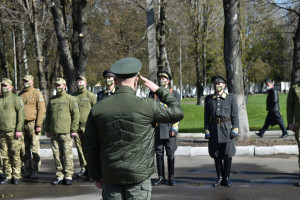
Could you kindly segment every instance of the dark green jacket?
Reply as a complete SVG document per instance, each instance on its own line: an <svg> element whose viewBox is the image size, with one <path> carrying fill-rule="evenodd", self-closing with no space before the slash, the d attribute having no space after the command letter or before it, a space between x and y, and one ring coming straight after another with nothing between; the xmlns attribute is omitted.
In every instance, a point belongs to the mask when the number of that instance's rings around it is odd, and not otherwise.
<svg viewBox="0 0 300 200"><path fill-rule="evenodd" d="M79 91L73 94L73 95L76 99L78 104L80 115L79 124L79 128L85 128L85 126L87 119L89 113L91 109L96 103L97 102L96 95L86 89L82 90L84 91Z"/></svg>
<svg viewBox="0 0 300 200"><path fill-rule="evenodd" d="M21 98L17 95L11 92L6 93L8 94L1 94L0 97L0 133L17 132L21 132L24 124L25 117L24 106Z"/></svg>
<svg viewBox="0 0 300 200"><path fill-rule="evenodd" d="M296 83L290 87L290 88L287 99L287 118L288 124L294 124L294 122L300 123L300 82L298 82Z"/></svg>
<svg viewBox="0 0 300 200"><path fill-rule="evenodd" d="M79 123L79 112L78 105L75 98L65 92L61 95L56 95L51 98L48 104L46 114L45 127L45 131L50 133L53 134L64 134L68 133L77 132Z"/></svg>
<svg viewBox="0 0 300 200"><path fill-rule="evenodd" d="M184 116L182 108L175 98L167 89L160 88L155 92L162 102L166 103L168 107L163 106L154 100L149 98L140 98L135 95L135 91L131 88L126 86L118 86L114 95L99 102L93 107L89 115L86 126L85 139L86 156L88 165L89 173L95 181L101 179L106 183L114 185L119 185L136 184L141 182L150 177L155 172L154 163L154 131L155 123L159 122L164 123L174 123L180 121Z"/></svg>

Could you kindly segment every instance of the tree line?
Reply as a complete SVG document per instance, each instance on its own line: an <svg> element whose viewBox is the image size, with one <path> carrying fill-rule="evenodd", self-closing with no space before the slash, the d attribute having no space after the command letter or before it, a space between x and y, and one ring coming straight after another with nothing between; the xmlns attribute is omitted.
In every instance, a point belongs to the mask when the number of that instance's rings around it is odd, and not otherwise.
<svg viewBox="0 0 300 200"><path fill-rule="evenodd" d="M226 76L228 80L228 89L237 96L242 124L245 133L249 132L245 101L248 94L250 81L261 85L266 77L278 81L289 81L294 82L300 79L300 32L299 27L300 5L299 1L291 0L274 1L236 0L144 0L105 0L1 0L0 5L0 77L7 77L13 80L16 90L22 89L21 79L24 74L31 74L35 76L35 84L43 93L47 101L53 90L53 83L56 77L66 77L69 92L75 91L75 76L80 75L86 76L89 85L93 86L100 82L103 83L102 72L110 67L113 62L120 58L130 56L139 58L143 64L142 74L148 76L151 80L156 81L156 70L161 69L169 70L175 78L172 84L197 86L197 105L203 105L204 101L203 88L210 83L210 77L216 73Z"/></svg>

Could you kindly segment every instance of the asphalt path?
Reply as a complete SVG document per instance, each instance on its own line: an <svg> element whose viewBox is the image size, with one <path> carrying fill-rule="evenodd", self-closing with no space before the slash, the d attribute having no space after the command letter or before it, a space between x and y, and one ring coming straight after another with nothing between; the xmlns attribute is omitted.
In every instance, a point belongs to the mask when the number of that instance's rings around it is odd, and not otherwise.
<svg viewBox="0 0 300 200"><path fill-rule="evenodd" d="M232 183L232 187L213 187L212 185L216 180L216 176L213 161L209 156L175 156L175 170L176 186L161 185L152 187L152 200L174 200L197 199L226 200L235 200L260 199L264 200L289 199L300 199L300 187L296 186L299 181L299 169L297 163L298 157L294 155L274 155L272 156L235 156L233 159L231 179ZM22 179L20 185L14 185L10 184L4 185L0 185L0 198L7 199L68 199L72 200L81 199L102 199L100 190L94 187L94 184L87 179L78 179L74 176L74 181L71 186L61 185L54 186L50 183L55 179L55 170L53 158L43 158L42 161L40 176L38 180ZM75 173L80 171L77 157L74 161L75 165ZM154 181L157 177L157 173L151 177Z"/></svg>

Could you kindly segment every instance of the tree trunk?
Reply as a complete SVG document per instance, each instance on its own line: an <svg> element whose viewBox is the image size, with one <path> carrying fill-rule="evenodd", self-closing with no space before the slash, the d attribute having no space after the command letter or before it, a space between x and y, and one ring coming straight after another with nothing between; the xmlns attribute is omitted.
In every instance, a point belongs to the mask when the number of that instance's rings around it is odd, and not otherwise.
<svg viewBox="0 0 300 200"><path fill-rule="evenodd" d="M229 92L234 94L237 99L239 119L239 131L240 135L239 140L248 139L250 136L248 120L245 99L243 79L243 73L239 46L240 42L239 23L239 0L223 0L224 12L225 19L224 32L224 57L225 61L227 78L228 82L227 84L228 86Z"/></svg>
<svg viewBox="0 0 300 200"><path fill-rule="evenodd" d="M68 41L67 35L65 29L65 25L64 16L62 10L64 9L61 5L60 0L54 0L52 5L51 10L53 17L58 43L59 51L60 51L61 63L62 64L67 83L69 93L72 93L76 91L75 79L76 73Z"/></svg>
<svg viewBox="0 0 300 200"><path fill-rule="evenodd" d="M26 75L30 74L29 73L28 64L27 54L26 47L26 34L25 30L24 23L21 24L22 44L23 57L24 69Z"/></svg>
<svg viewBox="0 0 300 200"><path fill-rule="evenodd" d="M23 48L22 41L22 30L18 27L14 26L15 31L16 35L16 51L17 75L17 87L19 91L21 88L21 83L22 77L20 77L24 74L22 72L23 60L23 56L22 52Z"/></svg>
<svg viewBox="0 0 300 200"><path fill-rule="evenodd" d="M154 10L153 6L154 2L154 0L146 0L146 8L147 24L147 28L148 48L148 54L149 64L149 79L154 82L157 82L157 77L156 72L157 74L156 63L156 40L155 25Z"/></svg>
<svg viewBox="0 0 300 200"><path fill-rule="evenodd" d="M0 51L0 58L1 68L2 68L4 72L4 76L7 78L9 78L10 74L8 61L7 60L7 56L6 52L8 52L7 46L6 31L5 27L4 27L2 22L1 21L0 19L0 23L2 31L2 49ZM1 11L0 13L0 18L1 16Z"/></svg>
<svg viewBox="0 0 300 200"><path fill-rule="evenodd" d="M171 75L171 71L167 54L166 43L166 0L160 0L159 3L159 17L157 27L157 31L158 51L158 57L157 61L159 70L165 70L169 72ZM172 87L172 79L170 83Z"/></svg>
<svg viewBox="0 0 300 200"><path fill-rule="evenodd" d="M291 76L292 84L296 82L300 81L300 14L298 14L298 24L297 29L295 35L294 39L293 37L294 44L293 61L292 78Z"/></svg>

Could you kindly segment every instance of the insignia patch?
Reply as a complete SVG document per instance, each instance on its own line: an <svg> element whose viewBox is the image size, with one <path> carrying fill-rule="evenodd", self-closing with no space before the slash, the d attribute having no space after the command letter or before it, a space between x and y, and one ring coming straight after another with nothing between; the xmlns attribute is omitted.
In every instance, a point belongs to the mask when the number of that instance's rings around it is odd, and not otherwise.
<svg viewBox="0 0 300 200"><path fill-rule="evenodd" d="M39 101L42 102L43 102L43 98L41 94L39 96Z"/></svg>
<svg viewBox="0 0 300 200"><path fill-rule="evenodd" d="M20 99L20 106L23 107L24 105L22 99Z"/></svg>
<svg viewBox="0 0 300 200"><path fill-rule="evenodd" d="M160 101L160 105L164 107L169 107L167 105L161 102Z"/></svg>
<svg viewBox="0 0 300 200"><path fill-rule="evenodd" d="M78 105L76 101L74 104L75 108L78 108Z"/></svg>

